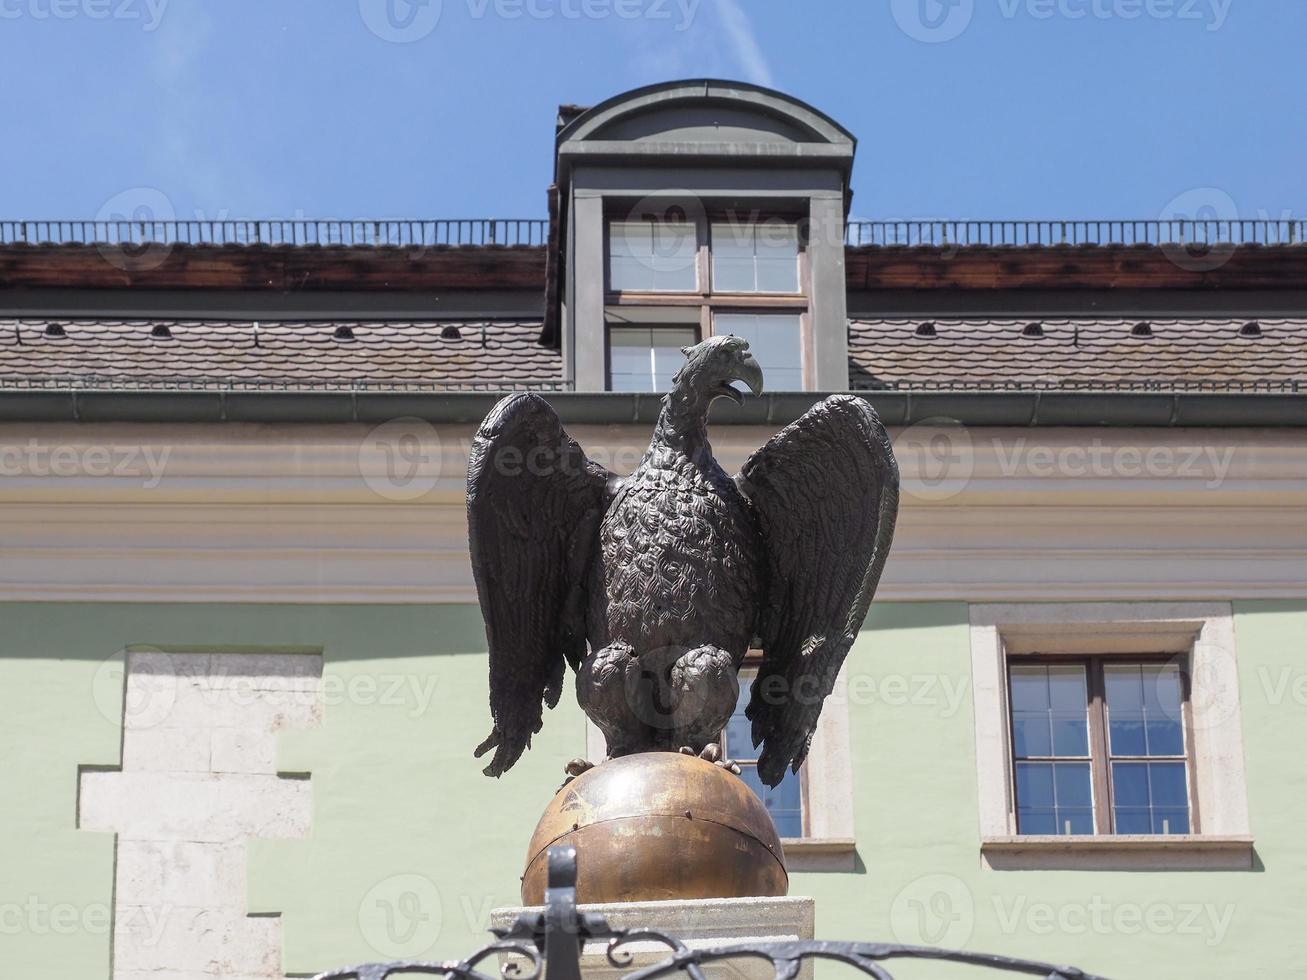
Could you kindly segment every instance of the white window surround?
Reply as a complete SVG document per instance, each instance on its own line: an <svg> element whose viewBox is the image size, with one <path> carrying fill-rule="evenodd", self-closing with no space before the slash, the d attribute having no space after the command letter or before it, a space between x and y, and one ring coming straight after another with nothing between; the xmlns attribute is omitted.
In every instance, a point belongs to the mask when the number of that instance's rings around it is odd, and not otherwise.
<svg viewBox="0 0 1307 980"><path fill-rule="evenodd" d="M1229 602L1143 602L1115 603L985 604L970 606L970 634L975 712L975 736L982 861L994 869L1042 868L1182 868L1245 869L1251 868L1253 843L1249 822L1233 617ZM1200 834L1165 837L1109 835L1074 837L1017 836L1013 798L1005 664L1008 657L1034 653L1080 655L1095 653L1175 653L1190 657L1194 766Z"/></svg>
<svg viewBox="0 0 1307 980"><path fill-rule="evenodd" d="M846 664L822 710L804 768L804 801L807 835L801 838L782 839L788 871L853 871L856 865L852 773L847 692ZM586 720L586 759L598 760L606 759L606 745L602 734L593 723Z"/></svg>

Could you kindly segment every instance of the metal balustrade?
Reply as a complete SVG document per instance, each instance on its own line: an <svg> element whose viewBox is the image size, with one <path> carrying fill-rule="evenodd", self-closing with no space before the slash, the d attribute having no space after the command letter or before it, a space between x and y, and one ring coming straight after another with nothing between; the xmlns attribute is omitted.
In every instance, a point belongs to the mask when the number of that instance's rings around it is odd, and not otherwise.
<svg viewBox="0 0 1307 980"><path fill-rule="evenodd" d="M1307 221L1263 219L1174 219L1004 220L873 220L848 222L845 243L852 247L949 247L994 246L1043 247L1086 245L1106 246L1289 245L1307 243Z"/></svg>
<svg viewBox="0 0 1307 980"><path fill-rule="evenodd" d="M27 244L139 246L143 245L425 247L543 246L548 238L546 219L513 219L265 220L121 220L0 220L0 245Z"/></svg>

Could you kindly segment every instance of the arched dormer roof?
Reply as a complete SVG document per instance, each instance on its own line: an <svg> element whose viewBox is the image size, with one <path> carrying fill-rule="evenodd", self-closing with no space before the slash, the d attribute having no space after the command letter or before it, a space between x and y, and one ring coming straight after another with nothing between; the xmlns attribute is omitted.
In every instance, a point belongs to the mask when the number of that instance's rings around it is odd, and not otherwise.
<svg viewBox="0 0 1307 980"><path fill-rule="evenodd" d="M856 147L856 137L828 115L787 94L748 83L709 79L696 79L655 84L620 94L570 118L557 133L559 180L565 183L569 166L585 161L598 163L652 161L666 158L743 162L750 159L773 166L831 165L848 175Z"/></svg>
<svg viewBox="0 0 1307 980"><path fill-rule="evenodd" d="M697 120L688 120L677 111L689 109L722 109L735 125L754 123L760 133L772 132L781 137L795 141L856 146L856 137L831 117L800 100L784 93L748 83L709 79L696 79L660 83L622 93L586 110L568 122L558 133L558 144L571 140L650 138L660 133L673 139L688 137L686 122L692 127Z"/></svg>

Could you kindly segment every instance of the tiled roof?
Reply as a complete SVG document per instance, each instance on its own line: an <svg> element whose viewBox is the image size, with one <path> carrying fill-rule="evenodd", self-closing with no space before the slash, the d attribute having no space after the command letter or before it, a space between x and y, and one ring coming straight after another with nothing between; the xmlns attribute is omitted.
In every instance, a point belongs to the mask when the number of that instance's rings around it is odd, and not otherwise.
<svg viewBox="0 0 1307 980"><path fill-rule="evenodd" d="M562 386L559 353L538 345L541 322L393 321L264 321L0 319L0 387L234 387L355 388L425 390Z"/></svg>
<svg viewBox="0 0 1307 980"><path fill-rule="evenodd" d="M852 387L859 389L893 388L910 389L1215 390L1307 390L1307 319L1245 319L1024 319L917 319L855 320L850 323L849 354Z"/></svg>
<svg viewBox="0 0 1307 980"><path fill-rule="evenodd" d="M131 388L256 388L410 390L472 390L563 387L559 353L539 345L540 321L270 321L51 319L0 319L0 388L94 387ZM855 389L1070 390L1236 390L1307 391L1307 319L1209 320L1077 319L854 319L849 330L850 383Z"/></svg>

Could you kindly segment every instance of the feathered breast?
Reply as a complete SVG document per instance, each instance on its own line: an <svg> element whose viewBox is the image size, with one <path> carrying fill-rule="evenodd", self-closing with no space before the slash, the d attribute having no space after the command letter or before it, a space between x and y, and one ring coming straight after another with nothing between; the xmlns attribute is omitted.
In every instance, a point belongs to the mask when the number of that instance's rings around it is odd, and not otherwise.
<svg viewBox="0 0 1307 980"><path fill-rule="evenodd" d="M753 635L759 593L760 539L750 505L715 463L707 471L667 448L651 455L632 476L604 519L600 534L601 570L608 599L606 618L610 639L630 643L638 653L669 646L692 648L709 643L742 655Z"/></svg>

